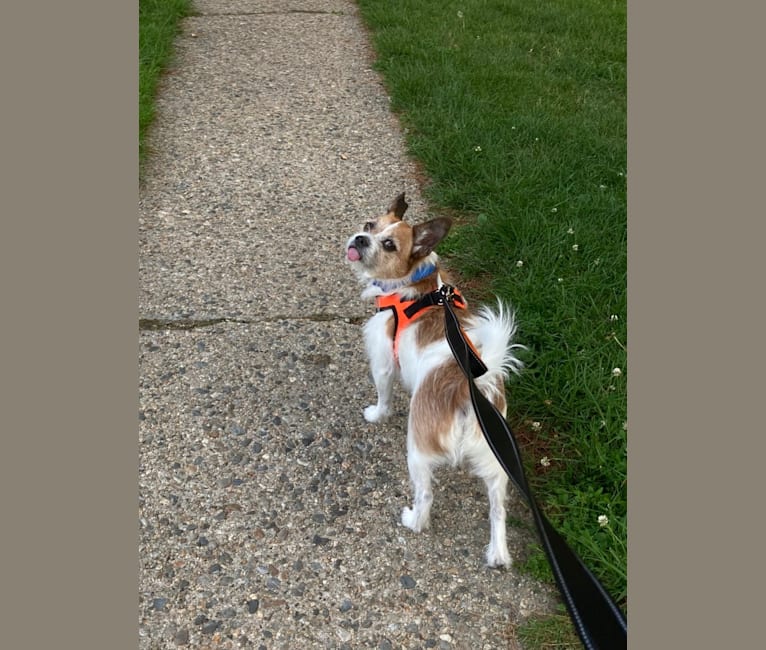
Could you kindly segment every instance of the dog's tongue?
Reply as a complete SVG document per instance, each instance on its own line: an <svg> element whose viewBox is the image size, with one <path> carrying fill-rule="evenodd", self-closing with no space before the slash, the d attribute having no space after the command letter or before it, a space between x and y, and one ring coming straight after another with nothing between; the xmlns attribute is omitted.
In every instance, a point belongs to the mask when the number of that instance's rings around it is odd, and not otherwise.
<svg viewBox="0 0 766 650"><path fill-rule="evenodd" d="M348 248L347 253L347 258L351 261L357 261L360 259L360 255L358 251L354 246Z"/></svg>

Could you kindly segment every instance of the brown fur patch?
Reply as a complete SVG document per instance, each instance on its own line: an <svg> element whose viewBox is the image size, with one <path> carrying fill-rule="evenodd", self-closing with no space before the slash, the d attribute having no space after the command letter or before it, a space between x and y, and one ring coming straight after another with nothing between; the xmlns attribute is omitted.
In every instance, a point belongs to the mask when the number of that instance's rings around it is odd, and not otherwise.
<svg viewBox="0 0 766 650"><path fill-rule="evenodd" d="M372 232L377 233L381 231L390 225L397 222L402 221L392 212L390 212L385 215L379 217L375 220L375 224L374 228Z"/></svg>
<svg viewBox="0 0 766 650"><path fill-rule="evenodd" d="M416 343L419 348L424 348L429 345L444 338L445 334L445 320L443 307L427 309L427 312L416 321Z"/></svg>
<svg viewBox="0 0 766 650"><path fill-rule="evenodd" d="M410 416L410 426L413 432L416 446L423 454L441 455L446 452L446 438L455 416L462 408L472 408L470 404L470 395L467 381L462 371L454 361L450 360L432 371L421 383L411 401ZM506 412L506 401L502 377L496 380L497 392L489 399L504 416ZM476 435L483 435L477 424L475 428Z"/></svg>
<svg viewBox="0 0 766 650"><path fill-rule="evenodd" d="M464 407L470 408L470 394L466 377L455 361L451 360L434 369L423 381L413 397L410 407L410 422L418 449L425 454L441 455L446 452L445 437L449 431L456 413ZM419 325L424 326L422 337L435 336L428 341L432 342L444 335L444 323L429 314L420 320L428 320ZM505 384L501 376L495 382L496 392L489 399L501 414L505 417L507 406L505 395ZM421 329L418 328L418 345L420 345ZM442 315L441 311L433 309L433 314ZM477 425L475 434L483 435ZM434 334L440 326L439 334ZM482 391L486 396L488 392Z"/></svg>
<svg viewBox="0 0 766 650"><path fill-rule="evenodd" d="M412 271L413 263L409 256L413 245L412 231L410 227L403 222L397 220L378 231L377 226L374 232L374 237L380 242L390 238L396 245L396 251L386 251L381 247L376 254L375 259L374 274L376 278L389 279L403 277Z"/></svg>
<svg viewBox="0 0 766 650"><path fill-rule="evenodd" d="M445 437L449 431L456 413L465 405L469 398L468 386L459 367L452 361L435 369L423 380L412 399L410 414L410 426L413 432L416 446L423 454L440 455L445 453Z"/></svg>
<svg viewBox="0 0 766 650"><path fill-rule="evenodd" d="M497 394L494 398L490 400L500 413L505 417L507 412L507 402L505 394L505 385L502 378L498 378L496 382Z"/></svg>
<svg viewBox="0 0 766 650"><path fill-rule="evenodd" d="M415 326L417 326L416 337L417 345L421 348L425 347L430 344L445 338L445 319L443 307L429 309L416 321ZM464 325L468 315L467 310L463 310L455 308L454 311L461 325Z"/></svg>

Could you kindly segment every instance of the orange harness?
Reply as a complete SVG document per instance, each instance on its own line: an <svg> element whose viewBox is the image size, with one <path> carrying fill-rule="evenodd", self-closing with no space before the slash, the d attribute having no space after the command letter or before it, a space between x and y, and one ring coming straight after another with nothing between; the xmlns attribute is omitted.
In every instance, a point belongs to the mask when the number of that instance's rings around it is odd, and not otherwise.
<svg viewBox="0 0 766 650"><path fill-rule="evenodd" d="M439 305L438 298L440 292L436 291L414 300L405 300L398 294L389 294L376 297L376 303L377 311L392 310L394 329L393 338L394 357L398 365L398 354L399 342L401 335L406 328L424 314L428 309ZM466 302L457 289L453 289L452 293L454 306L460 309L466 309ZM466 335L466 341L477 356L478 352Z"/></svg>

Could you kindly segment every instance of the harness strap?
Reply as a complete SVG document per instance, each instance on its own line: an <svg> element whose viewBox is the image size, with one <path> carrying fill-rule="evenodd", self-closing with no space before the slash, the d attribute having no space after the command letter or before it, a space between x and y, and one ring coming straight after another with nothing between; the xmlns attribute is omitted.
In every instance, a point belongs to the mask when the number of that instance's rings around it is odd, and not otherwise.
<svg viewBox="0 0 766 650"><path fill-rule="evenodd" d="M466 302L458 290L450 285L446 285L415 300L405 300L398 294L390 294L376 297L376 303L377 311L391 310L393 314L394 330L393 334L394 356L397 363L399 342L401 335L406 328L431 308L444 305L446 300L455 307L462 309L467 309ZM487 372L487 368L472 342L461 328L464 337L470 349L470 361L473 374L476 378Z"/></svg>

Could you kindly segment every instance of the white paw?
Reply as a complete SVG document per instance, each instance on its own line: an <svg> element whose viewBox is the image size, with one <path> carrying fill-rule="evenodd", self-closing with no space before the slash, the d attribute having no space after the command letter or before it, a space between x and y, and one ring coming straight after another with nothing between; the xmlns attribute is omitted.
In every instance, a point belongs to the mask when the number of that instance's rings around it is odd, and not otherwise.
<svg viewBox="0 0 766 650"><path fill-rule="evenodd" d="M370 405L364 409L364 417L367 422L374 423L381 422L388 418L389 413L388 409L379 407L378 405Z"/></svg>
<svg viewBox="0 0 766 650"><path fill-rule="evenodd" d="M497 548L491 545L487 548L486 555L487 563L489 567L498 567L511 568L512 562L507 547Z"/></svg>
<svg viewBox="0 0 766 650"><path fill-rule="evenodd" d="M428 527L428 521L424 522L419 522L415 510L405 506L402 511L401 520L403 525L415 532L419 532Z"/></svg>

